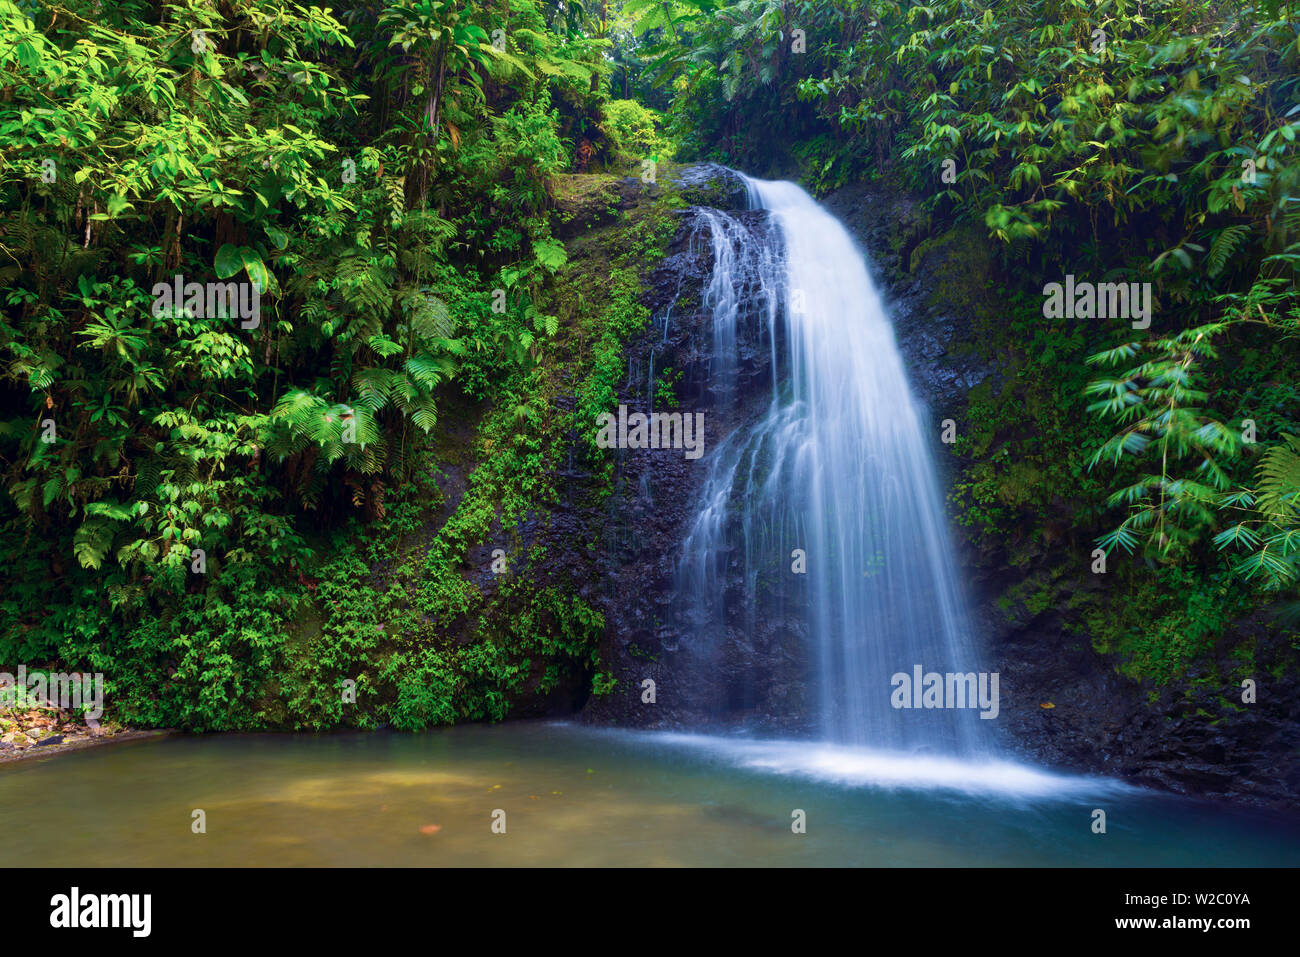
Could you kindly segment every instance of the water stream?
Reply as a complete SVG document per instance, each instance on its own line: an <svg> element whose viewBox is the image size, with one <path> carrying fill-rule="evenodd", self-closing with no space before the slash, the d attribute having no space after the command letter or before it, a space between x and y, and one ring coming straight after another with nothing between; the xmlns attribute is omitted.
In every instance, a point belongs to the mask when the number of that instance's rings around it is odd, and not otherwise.
<svg viewBox="0 0 1300 957"><path fill-rule="evenodd" d="M705 211L716 265L702 301L713 312L713 364L709 371L711 391L725 398L737 368L740 324L761 321L772 356L770 407L758 423L726 438L710 456L701 504L684 546L680 590L709 642L731 615L753 616L758 578L776 565L807 576L807 629L814 645L822 738L851 745L977 754L986 750L988 736L975 708L895 708L893 675L986 673L971 638L924 421L910 390L890 320L858 249L843 226L796 184L746 178L752 207L769 210L777 234L772 239L745 228L725 212ZM722 578L734 555L744 564L747 599L735 610L722 607Z"/></svg>

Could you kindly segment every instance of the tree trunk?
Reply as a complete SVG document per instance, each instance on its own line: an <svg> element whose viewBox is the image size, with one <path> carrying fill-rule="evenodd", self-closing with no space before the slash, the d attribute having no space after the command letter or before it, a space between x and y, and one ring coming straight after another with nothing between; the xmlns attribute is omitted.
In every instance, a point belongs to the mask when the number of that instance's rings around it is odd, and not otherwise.
<svg viewBox="0 0 1300 957"><path fill-rule="evenodd" d="M428 98L426 102L425 115L429 128L426 134L426 144L430 150L435 150L439 137L439 114L445 79L445 64L446 40L439 43L435 67L430 72ZM416 207L423 207L427 198L433 171L433 158L423 164L419 172ZM434 77L436 71L436 82Z"/></svg>

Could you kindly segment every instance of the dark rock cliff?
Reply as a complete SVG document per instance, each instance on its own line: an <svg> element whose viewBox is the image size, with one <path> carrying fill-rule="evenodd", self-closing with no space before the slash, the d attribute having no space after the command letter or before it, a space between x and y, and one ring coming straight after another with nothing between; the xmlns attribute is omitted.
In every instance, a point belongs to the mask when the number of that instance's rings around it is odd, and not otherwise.
<svg viewBox="0 0 1300 957"><path fill-rule="evenodd" d="M613 492L603 512L601 551L594 577L582 594L605 614L608 631L601 658L619 680L614 694L589 700L583 720L654 728L742 726L755 730L788 731L801 727L807 683L801 617L791 612L752 615L748 626L729 613L723 633L707 635L682 601L678 568L685 538L696 513L706 470L705 459L689 459L677 449L639 450L618 450ZM675 412L704 412L706 451L763 414L771 397L771 360L752 288L743 299L754 302L741 321L739 374L723 394L708 375L713 348L712 314L701 298L714 266L711 230L700 205L728 211L743 230L764 235L770 227L764 211L747 211L744 184L719 166L685 166L670 185L693 207L681 211L681 223L669 252L650 275L646 303L655 318L627 350L628 374L618 393L630 412L667 411L656 399L656 380L667 369L675 376ZM738 562L727 561L718 606L734 610L746 601ZM763 605L793 607L766 594Z"/></svg>

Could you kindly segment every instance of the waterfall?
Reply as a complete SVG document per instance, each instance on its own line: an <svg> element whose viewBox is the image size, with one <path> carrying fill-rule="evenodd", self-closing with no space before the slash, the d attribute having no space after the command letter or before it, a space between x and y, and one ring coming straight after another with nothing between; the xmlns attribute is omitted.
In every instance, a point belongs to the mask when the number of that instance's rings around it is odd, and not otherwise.
<svg viewBox="0 0 1300 957"><path fill-rule="evenodd" d="M714 271L702 298L713 317L713 355L708 388L719 402L729 401L742 322L758 322L772 356L770 406L757 420L719 439L705 457L707 476L679 565L679 588L701 642L714 640L723 628L752 629L762 611L754 597L778 576L797 582L814 668L820 736L837 744L971 754L981 751L986 735L976 707L895 707L895 674L980 674L929 447L932 429L912 395L888 315L863 259L845 228L797 185L746 178L752 208L768 210L772 233L765 238L723 212L702 210L713 243ZM725 602L726 578L739 564L746 601Z"/></svg>

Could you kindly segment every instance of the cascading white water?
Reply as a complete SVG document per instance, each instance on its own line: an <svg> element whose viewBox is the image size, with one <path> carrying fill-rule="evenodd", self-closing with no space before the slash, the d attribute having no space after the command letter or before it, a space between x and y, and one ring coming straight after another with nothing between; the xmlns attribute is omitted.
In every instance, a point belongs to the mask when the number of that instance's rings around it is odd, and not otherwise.
<svg viewBox="0 0 1300 957"><path fill-rule="evenodd" d="M720 607L727 563L742 562L746 592L752 595L760 576L794 575L794 549L806 552L807 627L815 649L822 737L836 743L971 754L983 750L984 733L975 708L898 709L891 702L894 674L982 672L971 641L926 429L908 384L889 318L849 233L795 183L747 179L751 207L769 210L779 242L763 242L725 214L708 210L716 266L703 300L714 317L714 360L709 372L711 391L725 396L727 377L735 375L738 324L757 311L772 347L772 403L754 427L738 429L710 452L702 501L684 547L681 572L687 599L710 609L696 619L724 627L737 612ZM755 615L753 601L739 613Z"/></svg>

